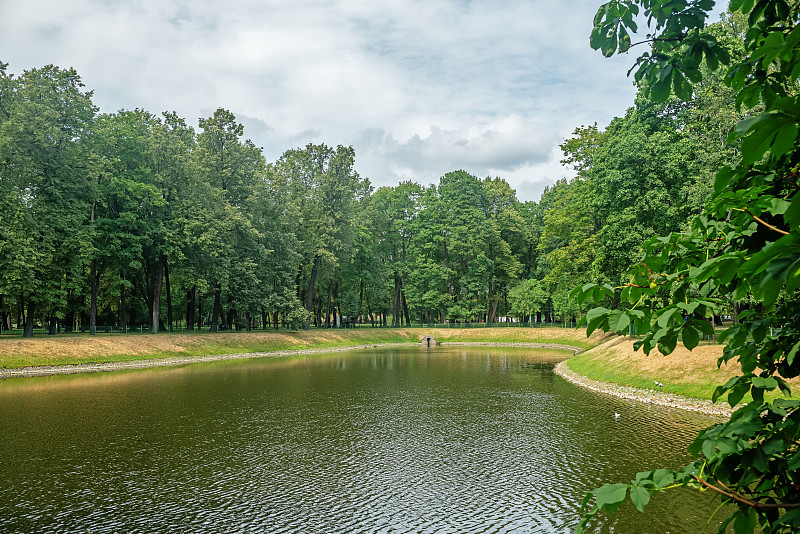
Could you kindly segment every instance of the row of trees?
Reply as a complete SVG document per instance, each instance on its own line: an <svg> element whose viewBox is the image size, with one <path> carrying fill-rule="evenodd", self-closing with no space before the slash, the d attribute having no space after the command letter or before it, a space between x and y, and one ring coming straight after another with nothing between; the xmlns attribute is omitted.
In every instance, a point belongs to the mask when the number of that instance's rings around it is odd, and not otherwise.
<svg viewBox="0 0 800 534"><path fill-rule="evenodd" d="M690 102L655 103L641 94L628 112L603 130L596 125L578 128L562 146L565 163L575 167L578 178L560 181L545 191L540 202L522 202L502 178L480 179L464 171L451 172L429 187L410 182L376 190L356 172L353 147L314 145L288 150L275 163L267 163L259 148L244 138L243 127L229 111L219 109L194 129L173 112L157 116L140 109L100 114L75 70L48 66L13 75L0 65L0 324L23 323L28 337L37 321L56 329L86 326L93 333L98 324L149 324L153 333L182 321L189 330L206 323L213 331L224 328L332 326L354 321L401 325L413 322L488 321L511 315L528 320L573 319L582 314L576 300L568 297L571 288L588 280L617 283L646 238L681 228L704 205L712 167L729 156L719 145L736 116L724 85L713 80ZM716 29L721 36L735 35L735 25L728 21Z"/></svg>

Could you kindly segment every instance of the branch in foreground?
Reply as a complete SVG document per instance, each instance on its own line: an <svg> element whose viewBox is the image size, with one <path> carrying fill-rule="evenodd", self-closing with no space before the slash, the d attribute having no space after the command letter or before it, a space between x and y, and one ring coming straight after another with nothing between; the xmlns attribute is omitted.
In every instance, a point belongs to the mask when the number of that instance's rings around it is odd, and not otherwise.
<svg viewBox="0 0 800 534"><path fill-rule="evenodd" d="M714 491L739 503L759 509L777 509L781 508L785 509L800 508L800 503L762 503L748 499L740 494L723 490L703 479L696 476L691 477L707 488Z"/></svg>

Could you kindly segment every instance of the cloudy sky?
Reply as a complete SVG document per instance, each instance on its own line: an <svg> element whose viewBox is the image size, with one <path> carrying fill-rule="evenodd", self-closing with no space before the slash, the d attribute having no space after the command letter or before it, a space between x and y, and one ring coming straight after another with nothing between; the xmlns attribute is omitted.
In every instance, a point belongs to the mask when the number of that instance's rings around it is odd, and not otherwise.
<svg viewBox="0 0 800 534"><path fill-rule="evenodd" d="M245 135L262 147L269 162L287 149L313 143L354 145L357 171L376 186L396 184L400 179L432 184L445 173L460 168L480 177L499 176L509 181L521 200L537 200L544 186L572 173L560 165L559 143L578 126L598 122L602 127L632 104L635 91L626 74L635 57L628 55L609 60L589 48L588 37L599 0L394 0L390 2L359 0L0 0L0 61L8 62L12 74L51 63L76 69L103 113L140 107L155 113L172 109L194 124L220 106L232 111L245 126Z"/></svg>

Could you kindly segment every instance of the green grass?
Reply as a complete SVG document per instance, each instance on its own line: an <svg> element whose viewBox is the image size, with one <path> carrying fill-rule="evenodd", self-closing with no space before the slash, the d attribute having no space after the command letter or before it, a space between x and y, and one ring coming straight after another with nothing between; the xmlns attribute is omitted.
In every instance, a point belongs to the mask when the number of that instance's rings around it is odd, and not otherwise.
<svg viewBox="0 0 800 534"><path fill-rule="evenodd" d="M128 334L99 334L95 337L84 334L64 334L56 336L38 335L31 339L24 339L18 336L0 336L0 368L13 368L33 366L45 366L182 357L236 353L268 352L286 350L318 349L365 345L377 345L393 343L418 343L423 335L431 334L440 342L558 343L586 348L593 346L595 342L586 338L584 333L572 329L544 328L436 328L426 329L363 328L301 331L260 331L244 332L160 334L156 335Z"/></svg>
<svg viewBox="0 0 800 534"><path fill-rule="evenodd" d="M715 388L720 384L725 382L732 375L729 373L721 373L717 371L708 371L690 376L677 376L673 373L643 371L637 367L624 365L618 362L610 362L597 354L582 353L567 362L568 367L575 372L594 380L626 386L663 391L700 399L710 399ZM655 381L663 383L664 387L656 386Z"/></svg>
<svg viewBox="0 0 800 534"><path fill-rule="evenodd" d="M634 361L612 356L608 351L604 351L602 345L594 349L580 354L568 360L567 365L573 371L594 380L626 386L662 391L699 399L710 400L716 387L725 383L730 377L740 374L739 366L735 364L719 370L714 362L700 366L690 358L684 358L685 365L674 365L659 369L645 369ZM777 391L766 392L765 398L772 401L781 394ZM747 393L742 402L750 402L753 398ZM663 383L663 387L656 386L655 381ZM660 357L668 359L672 356ZM649 356L655 358L660 356Z"/></svg>

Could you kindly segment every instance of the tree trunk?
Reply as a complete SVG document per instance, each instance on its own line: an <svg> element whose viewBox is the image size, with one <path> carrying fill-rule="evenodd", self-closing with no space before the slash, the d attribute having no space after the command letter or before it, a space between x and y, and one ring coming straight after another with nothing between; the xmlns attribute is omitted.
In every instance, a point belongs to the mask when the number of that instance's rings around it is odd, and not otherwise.
<svg viewBox="0 0 800 534"><path fill-rule="evenodd" d="M487 320L487 324L491 324L496 322L497 316L497 312L499 304L496 300L492 300L490 304L490 309L489 314Z"/></svg>
<svg viewBox="0 0 800 534"><path fill-rule="evenodd" d="M203 321L202 306L202 299L200 299L197 303L197 315L196 320L197 320L196 324L199 332L202 328Z"/></svg>
<svg viewBox="0 0 800 534"><path fill-rule="evenodd" d="M57 322L55 312L52 312L49 319L49 324L48 335L56 335L56 328Z"/></svg>
<svg viewBox="0 0 800 534"><path fill-rule="evenodd" d="M4 295L0 293L0 335L2 335L3 331L5 325L4 324L6 319L6 315L5 311L3 307L4 301Z"/></svg>
<svg viewBox="0 0 800 534"><path fill-rule="evenodd" d="M274 315L274 320L275 330L277 331L279 328L279 312L276 311Z"/></svg>
<svg viewBox="0 0 800 534"><path fill-rule="evenodd" d="M193 285L191 289L187 293L186 321L187 329L193 332L194 326L195 315L194 315L196 303L196 285Z"/></svg>
<svg viewBox="0 0 800 534"><path fill-rule="evenodd" d="M401 304L400 301L400 279L396 274L394 277L394 284L395 288L394 292L393 313L392 326L400 326L402 321L402 317L400 313Z"/></svg>
<svg viewBox="0 0 800 534"><path fill-rule="evenodd" d="M332 282L329 286L327 298L327 302L325 320L325 328L331 328L331 305L333 289Z"/></svg>
<svg viewBox="0 0 800 534"><path fill-rule="evenodd" d="M124 330L128 322L127 317L126 301L125 288L125 284L120 284L120 325Z"/></svg>
<svg viewBox="0 0 800 534"><path fill-rule="evenodd" d="M228 312L226 315L226 326L228 331L232 331L234 326L234 321L236 314L236 310L234 309L229 300L228 305ZM237 324L237 331L238 329L238 322Z"/></svg>
<svg viewBox="0 0 800 534"><path fill-rule="evenodd" d="M96 335L97 309L97 303L99 288L99 274L96 267L96 260L92 258L90 269L90 305L89 328L89 335Z"/></svg>
<svg viewBox="0 0 800 534"><path fill-rule="evenodd" d="M220 284L216 284L216 287L214 297L214 302L212 312L211 332L217 332L218 330L219 318L221 310L221 288Z"/></svg>
<svg viewBox="0 0 800 534"><path fill-rule="evenodd" d="M299 298L302 303L302 296L301 283L303 270L303 266L301 263L298 270L298 273L296 279L296 289L298 300Z"/></svg>
<svg viewBox="0 0 800 534"><path fill-rule="evenodd" d="M167 315L168 323L167 327L169 332L173 332L173 315L171 295L171 291L169 273L168 261L165 256L164 261L164 268L165 278L167 297Z"/></svg>
<svg viewBox="0 0 800 534"><path fill-rule="evenodd" d="M493 274L490 273L488 280L488 291L489 311L487 319L487 324L495 323L495 317L494 313L497 308L497 304L494 300L493 283Z"/></svg>
<svg viewBox="0 0 800 534"><path fill-rule="evenodd" d="M364 285L363 278L360 278L359 301L358 313L355 319L356 324L361 322L362 315L363 297Z"/></svg>
<svg viewBox="0 0 800 534"><path fill-rule="evenodd" d="M24 296L21 292L17 304L17 318L16 322L17 328L20 328L24 321L24 309L25 301Z"/></svg>
<svg viewBox="0 0 800 534"><path fill-rule="evenodd" d="M33 327L35 308L35 303L30 297L27 302L27 308L24 323L23 337L29 338L33 337Z"/></svg>
<svg viewBox="0 0 800 534"><path fill-rule="evenodd" d="M405 295L403 291L401 291L401 297L403 309L407 326L411 325L410 317L407 304Z"/></svg>
<svg viewBox="0 0 800 534"><path fill-rule="evenodd" d="M163 283L165 256L161 255L159 259L155 284L153 291L151 308L152 312L150 334L156 334L159 332L160 316L160 301Z"/></svg>
<svg viewBox="0 0 800 534"><path fill-rule="evenodd" d="M96 259L93 257L90 263L90 306L89 329L89 335L96 335L97 302L99 279L96 267ZM94 225L95 215L96 203L92 203L90 220L92 225Z"/></svg>
<svg viewBox="0 0 800 534"><path fill-rule="evenodd" d="M142 296L148 307L148 320L152 322L153 306L153 301L152 297L153 289L151 286L151 280L150 273L148 268L149 262L142 262L142 267L144 275L144 281L143 288L139 288L142 292ZM141 285L139 284L135 284L134 288Z"/></svg>
<svg viewBox="0 0 800 534"><path fill-rule="evenodd" d="M306 308L310 315L312 312L314 292L314 288L317 276L319 257L318 255L315 255L313 262L311 275L308 288L307 295ZM310 317L306 319L305 329L308 330L310 329Z"/></svg>

